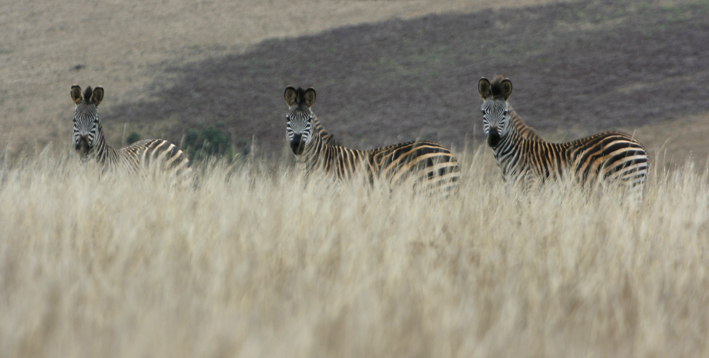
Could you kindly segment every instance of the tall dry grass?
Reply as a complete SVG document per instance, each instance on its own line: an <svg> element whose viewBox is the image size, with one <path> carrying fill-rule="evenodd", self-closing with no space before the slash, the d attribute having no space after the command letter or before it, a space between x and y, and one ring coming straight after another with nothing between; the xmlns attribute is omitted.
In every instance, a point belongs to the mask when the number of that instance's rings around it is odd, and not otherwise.
<svg viewBox="0 0 709 358"><path fill-rule="evenodd" d="M102 175L71 156L54 157L47 151L13 164L0 165L0 353L5 357L285 357L515 357L706 356L709 331L709 178L686 166L652 174L643 203L636 207L618 205L616 192L587 196L561 185L550 185L530 195L504 186L487 147L461 158L464 173L460 193L446 200L353 185L334 186L318 177L306 182L285 159L273 164L256 161L233 166L215 165L197 168L200 176L194 188L175 188L156 182Z"/></svg>

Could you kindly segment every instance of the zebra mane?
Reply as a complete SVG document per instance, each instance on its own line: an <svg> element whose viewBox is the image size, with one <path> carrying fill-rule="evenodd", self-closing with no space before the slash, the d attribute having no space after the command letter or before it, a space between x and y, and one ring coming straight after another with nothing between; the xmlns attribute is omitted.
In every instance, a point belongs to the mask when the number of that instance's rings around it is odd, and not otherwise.
<svg viewBox="0 0 709 358"><path fill-rule="evenodd" d="M504 100L504 95L502 90L500 86L501 82L505 79L504 77L500 75L496 75L491 82L491 92L494 98L498 98L502 97Z"/></svg>
<svg viewBox="0 0 709 358"><path fill-rule="evenodd" d="M88 103L91 98L92 94L93 91L91 86L89 86L85 89L84 96L84 101Z"/></svg>
<svg viewBox="0 0 709 358"><path fill-rule="evenodd" d="M299 86L296 90L296 102L299 106L300 105L304 103L304 98L305 90L300 87Z"/></svg>

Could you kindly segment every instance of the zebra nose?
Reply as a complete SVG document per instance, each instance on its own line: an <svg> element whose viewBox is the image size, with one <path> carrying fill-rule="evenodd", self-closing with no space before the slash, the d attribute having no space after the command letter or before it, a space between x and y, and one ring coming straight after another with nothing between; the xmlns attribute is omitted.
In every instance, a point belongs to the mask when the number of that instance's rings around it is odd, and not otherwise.
<svg viewBox="0 0 709 358"><path fill-rule="evenodd" d="M292 150L295 155L300 155L303 153L305 144L302 141L302 135L300 134L295 134L290 144Z"/></svg>
<svg viewBox="0 0 709 358"><path fill-rule="evenodd" d="M497 127L491 127L489 130L487 138L487 142L490 147L496 147L499 141L500 137L498 132Z"/></svg>
<svg viewBox="0 0 709 358"><path fill-rule="evenodd" d="M83 154L87 153L89 149L89 136L87 135L79 135L77 142L75 145L75 149Z"/></svg>
<svg viewBox="0 0 709 358"><path fill-rule="evenodd" d="M84 135L79 134L77 139L76 141L77 145L83 143L84 143L88 144L89 140L89 138L88 134Z"/></svg>

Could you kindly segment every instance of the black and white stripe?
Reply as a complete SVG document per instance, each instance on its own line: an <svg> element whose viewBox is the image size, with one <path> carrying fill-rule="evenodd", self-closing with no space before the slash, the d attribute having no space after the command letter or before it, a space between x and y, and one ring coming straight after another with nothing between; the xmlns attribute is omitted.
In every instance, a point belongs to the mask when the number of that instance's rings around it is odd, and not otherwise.
<svg viewBox="0 0 709 358"><path fill-rule="evenodd" d="M614 182L621 183L642 193L648 170L648 156L642 145L633 137L624 133L612 131L604 132L581 139L565 143L547 143L520 119L507 102L512 92L511 80L498 76L491 82L484 78L479 81L478 90L483 100L482 109L484 130L490 147L506 181L521 182L527 187L541 183L548 178L560 178L566 175L572 175L573 179L584 185L591 185Z"/></svg>
<svg viewBox="0 0 709 358"><path fill-rule="evenodd" d="M76 105L73 121L73 140L75 149L83 161L92 159L108 168L130 171L136 173L145 173L147 169L174 173L179 178L186 176L191 170L187 156L175 145L166 140L160 139L150 139L142 140L120 149L115 149L109 146L105 141L97 107L103 99L104 91L102 87L98 86L93 89L89 86L82 95L81 88L74 84L71 88L71 97Z"/></svg>
<svg viewBox="0 0 709 358"><path fill-rule="evenodd" d="M337 144L325 130L315 116L311 109L316 97L315 89L310 88L305 90L288 86L284 94L285 100L289 107L286 117L286 136L292 152L305 163L307 174L319 169L342 180L349 179L357 172L363 172L370 181L383 180L391 187L410 184L418 188L449 188L456 185L460 176L460 168L450 150L436 143L425 141L412 141L369 150L356 150L343 147Z"/></svg>

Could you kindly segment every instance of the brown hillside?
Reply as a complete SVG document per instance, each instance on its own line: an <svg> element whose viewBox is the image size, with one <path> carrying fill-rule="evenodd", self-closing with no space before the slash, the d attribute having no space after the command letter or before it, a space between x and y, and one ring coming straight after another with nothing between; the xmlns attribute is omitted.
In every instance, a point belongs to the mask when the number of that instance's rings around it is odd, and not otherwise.
<svg viewBox="0 0 709 358"><path fill-rule="evenodd" d="M478 78L502 73L515 83L511 102L526 121L550 139L565 140L603 130L618 129L632 131L644 126L666 123L709 111L709 28L707 3L673 5L639 4L635 2L602 1L590 3L560 3L516 9L487 10L469 14L445 14L345 27L310 36L265 41L246 52L207 59L187 66L170 66L147 90L152 100L129 101L113 107L106 117L119 123L162 123L170 128L169 137L179 141L184 127L199 127L207 123L223 126L234 142L255 139L267 151L280 151L284 147L283 90L286 85L313 86L319 94L315 110L325 126L352 147L366 148L412 138L432 139L461 149L467 139L480 139L481 122L478 112L480 100L475 89ZM644 141L650 149L663 145L648 135Z"/></svg>
<svg viewBox="0 0 709 358"><path fill-rule="evenodd" d="M304 36L337 27L396 18L411 18L438 12L469 12L489 8L526 6L545 3L551 0L500 0L490 3L453 0L425 1L346 1L303 0L296 2L285 0L203 0L197 1L175 0L147 1L138 0L61 2L0 0L0 147L13 152L36 145L42 147L50 140L56 145L69 147L71 112L73 108L67 94L68 88L75 83L85 86L103 85L106 89L106 101L102 106L106 109L117 103L149 98L145 86L158 78L163 78L166 65L176 66L227 54L240 53L265 39ZM107 118L104 124L112 144L119 145L124 132L137 129ZM141 123L141 133L147 136L162 136L169 127L152 128ZM179 131L182 126L177 123L173 131Z"/></svg>

